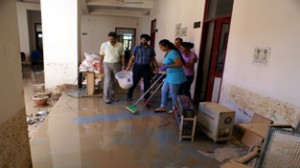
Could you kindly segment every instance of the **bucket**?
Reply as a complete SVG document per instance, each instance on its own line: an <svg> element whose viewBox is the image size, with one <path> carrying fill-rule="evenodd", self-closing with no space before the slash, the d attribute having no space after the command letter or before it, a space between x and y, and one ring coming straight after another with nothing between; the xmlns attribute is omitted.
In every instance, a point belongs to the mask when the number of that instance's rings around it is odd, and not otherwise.
<svg viewBox="0 0 300 168"><path fill-rule="evenodd" d="M36 83L38 84L33 84L33 89L34 93L38 93L46 91L45 90L45 84L41 83Z"/></svg>
<svg viewBox="0 0 300 168"><path fill-rule="evenodd" d="M120 71L116 73L115 76L118 81L119 84L121 88L126 89L130 89L128 88L132 87L133 83L132 75L134 74L130 71Z"/></svg>
<svg viewBox="0 0 300 168"><path fill-rule="evenodd" d="M32 97L32 98L34 101L36 105L36 106L40 107L45 106L47 105L47 101L49 97L46 95L41 94L37 94Z"/></svg>

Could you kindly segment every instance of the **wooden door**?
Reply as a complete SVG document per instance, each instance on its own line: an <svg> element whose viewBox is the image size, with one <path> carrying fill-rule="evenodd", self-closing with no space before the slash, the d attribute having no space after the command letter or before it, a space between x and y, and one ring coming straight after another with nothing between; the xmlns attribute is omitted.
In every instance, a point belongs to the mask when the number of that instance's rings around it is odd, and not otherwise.
<svg viewBox="0 0 300 168"><path fill-rule="evenodd" d="M155 19L151 21L151 27L150 38L151 36L150 47L151 45L154 49L155 43L155 35L157 31L156 26L156 19Z"/></svg>

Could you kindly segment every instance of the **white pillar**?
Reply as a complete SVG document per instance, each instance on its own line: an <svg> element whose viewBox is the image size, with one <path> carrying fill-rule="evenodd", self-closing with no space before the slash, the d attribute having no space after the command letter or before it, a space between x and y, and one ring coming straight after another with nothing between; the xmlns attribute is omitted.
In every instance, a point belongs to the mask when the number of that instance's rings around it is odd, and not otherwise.
<svg viewBox="0 0 300 168"><path fill-rule="evenodd" d="M44 64L45 84L46 88L53 88L58 85L67 84L72 84L76 82L78 74L79 37L79 15L78 8L79 4L78 0L41 0L41 8L43 28L43 38L44 60Z"/></svg>

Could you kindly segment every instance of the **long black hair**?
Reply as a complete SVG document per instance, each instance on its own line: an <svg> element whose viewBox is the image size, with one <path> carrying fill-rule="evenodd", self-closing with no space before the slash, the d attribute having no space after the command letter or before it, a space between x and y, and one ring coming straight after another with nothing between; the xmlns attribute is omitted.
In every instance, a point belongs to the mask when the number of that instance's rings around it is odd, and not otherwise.
<svg viewBox="0 0 300 168"><path fill-rule="evenodd" d="M194 46L194 44L190 42L185 42L181 43L181 46L185 48L192 49Z"/></svg>
<svg viewBox="0 0 300 168"><path fill-rule="evenodd" d="M182 56L181 57L181 53L173 43L166 39L162 39L164 40L160 40L159 45L169 48L171 51L171 49L176 51L179 55L181 59L183 65L184 63L185 65L185 62ZM165 57L167 55L166 53Z"/></svg>

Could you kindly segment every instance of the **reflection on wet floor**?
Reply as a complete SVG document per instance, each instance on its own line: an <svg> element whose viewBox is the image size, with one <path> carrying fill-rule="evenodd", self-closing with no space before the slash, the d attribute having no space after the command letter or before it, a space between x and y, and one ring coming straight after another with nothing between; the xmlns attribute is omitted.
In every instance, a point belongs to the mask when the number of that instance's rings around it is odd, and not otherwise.
<svg viewBox="0 0 300 168"><path fill-rule="evenodd" d="M113 168L118 167L127 168L166 168L180 168L184 167L191 168L215 168L220 167L221 163L233 157L237 157L246 152L244 148L229 142L219 143L215 143L200 132L197 131L195 141L191 143L190 138L179 142L179 134L172 116L164 113L154 113L151 108L147 108L141 103L136 106L140 113L133 114L124 108L129 104L125 101L126 97L126 91L119 89L117 95L121 100L110 104L105 104L100 96L90 97L71 96L76 92L81 93L77 90L64 93L51 109L51 111L30 141L33 167L94 167ZM160 98L158 94L153 100L152 107L158 107Z"/></svg>
<svg viewBox="0 0 300 168"><path fill-rule="evenodd" d="M216 149L222 150L224 147L231 148L236 151L234 156L238 156L242 152L244 152L242 148L233 145L229 143L215 143L202 134L198 132L195 142L188 140L178 141L178 132L175 126L175 122L171 115L158 113L145 109L141 103L137 107L140 112L136 114L129 113L124 107L128 104L125 100L125 94L121 95L121 101L108 105L104 103L101 98L75 98L64 94L53 108L49 116L31 141L32 156L34 167L137 167L202 167L206 168L211 167L218 167L224 159L220 161L217 160L217 156L211 152L206 155L200 152L204 149L212 151ZM221 152L217 152L222 155L229 155ZM161 123L169 123L162 126Z"/></svg>

